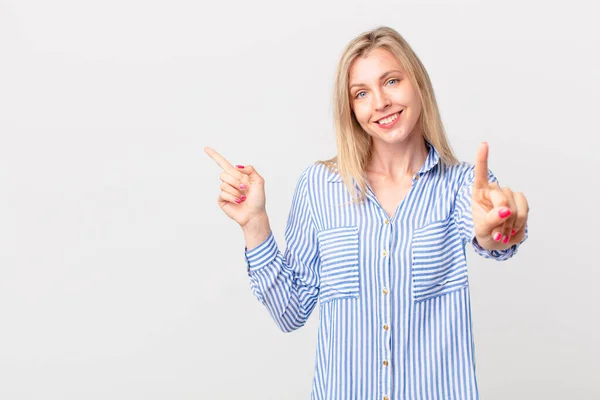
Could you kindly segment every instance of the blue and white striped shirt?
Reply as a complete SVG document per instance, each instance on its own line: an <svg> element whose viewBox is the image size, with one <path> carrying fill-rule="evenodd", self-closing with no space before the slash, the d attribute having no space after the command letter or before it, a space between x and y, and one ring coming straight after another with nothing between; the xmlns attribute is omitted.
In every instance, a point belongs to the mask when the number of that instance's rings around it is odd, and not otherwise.
<svg viewBox="0 0 600 400"><path fill-rule="evenodd" d="M478 255L499 260L506 260L515 254L520 244L503 251L488 251L481 248L475 239L471 212L471 191L474 179L474 166L465 162L452 166L443 164L433 146L428 143L428 159L413 179L412 187L390 219L368 185L367 201L361 204L347 204L351 199L339 174L329 171L324 165L315 163L303 171L296 187L285 231L286 251L280 252L272 234L261 244L245 253L252 292L267 309L281 330L287 332L303 327L319 299L320 315L315 370L311 396L313 400L369 400L478 399L465 247L468 242ZM490 181L497 180L490 171Z"/></svg>

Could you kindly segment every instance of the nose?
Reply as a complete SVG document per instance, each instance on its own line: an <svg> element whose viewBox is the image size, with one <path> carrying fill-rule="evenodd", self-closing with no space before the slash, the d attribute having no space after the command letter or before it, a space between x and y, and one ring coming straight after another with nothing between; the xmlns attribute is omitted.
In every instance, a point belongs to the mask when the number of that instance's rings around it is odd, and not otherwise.
<svg viewBox="0 0 600 400"><path fill-rule="evenodd" d="M374 94L374 105L377 112L382 111L386 109L391 103L390 99L387 96L384 91L376 91Z"/></svg>

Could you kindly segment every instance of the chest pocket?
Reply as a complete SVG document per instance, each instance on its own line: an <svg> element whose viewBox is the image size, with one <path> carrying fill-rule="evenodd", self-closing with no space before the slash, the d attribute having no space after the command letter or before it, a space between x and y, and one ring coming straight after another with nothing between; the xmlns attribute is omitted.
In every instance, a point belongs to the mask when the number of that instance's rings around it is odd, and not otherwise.
<svg viewBox="0 0 600 400"><path fill-rule="evenodd" d="M319 245L319 254L321 263L320 278L320 299L321 303L327 302L335 299L350 298L358 298L359 294L359 236L358 227L354 226L338 227L321 231L317 233L317 238Z"/></svg>
<svg viewBox="0 0 600 400"><path fill-rule="evenodd" d="M413 298L415 302L424 301L442 295L463 289L468 285L466 258L462 241L458 229L449 217L448 219L431 223L415 230L412 241L412 280Z"/></svg>

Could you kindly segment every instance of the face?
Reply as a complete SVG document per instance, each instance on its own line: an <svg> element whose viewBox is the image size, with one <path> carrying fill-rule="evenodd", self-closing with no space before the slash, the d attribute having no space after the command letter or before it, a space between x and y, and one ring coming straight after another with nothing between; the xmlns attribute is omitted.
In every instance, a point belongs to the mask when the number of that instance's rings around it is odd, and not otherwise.
<svg viewBox="0 0 600 400"><path fill-rule="evenodd" d="M360 57L354 60L349 72L349 87L351 106L357 120L366 133L373 137L374 142L378 141L384 144L397 144L407 141L415 129L421 110L421 103L417 91L410 81L408 75L400 63L391 52L382 48L378 48L371 51L366 58Z"/></svg>

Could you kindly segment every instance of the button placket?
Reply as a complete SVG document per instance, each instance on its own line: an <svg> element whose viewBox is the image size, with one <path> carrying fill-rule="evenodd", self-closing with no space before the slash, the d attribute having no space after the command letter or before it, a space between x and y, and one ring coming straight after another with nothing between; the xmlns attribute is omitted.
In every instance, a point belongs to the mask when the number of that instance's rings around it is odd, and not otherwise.
<svg viewBox="0 0 600 400"><path fill-rule="evenodd" d="M391 259L390 255L391 251L393 225L389 218L383 219L381 243L382 248L381 250L380 285L381 295L379 304L382 306L381 313L381 330L383 345L380 355L379 361L382 375L381 376L382 381L380 383L382 390L383 399L389 399L388 394L391 389L391 370L389 367L389 358L391 350L391 339L389 323L391 316L391 299L388 295L391 290L388 289L391 281Z"/></svg>

